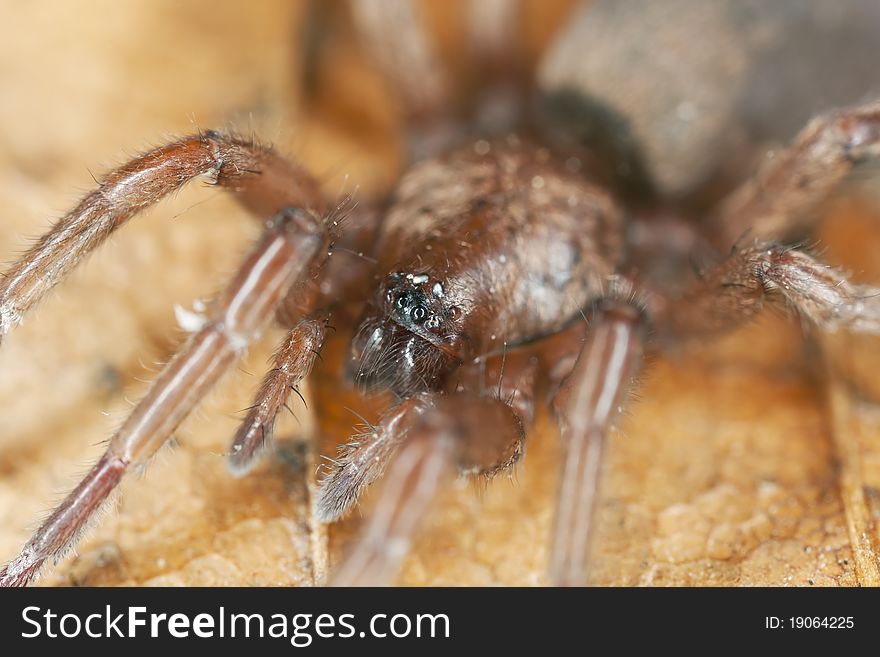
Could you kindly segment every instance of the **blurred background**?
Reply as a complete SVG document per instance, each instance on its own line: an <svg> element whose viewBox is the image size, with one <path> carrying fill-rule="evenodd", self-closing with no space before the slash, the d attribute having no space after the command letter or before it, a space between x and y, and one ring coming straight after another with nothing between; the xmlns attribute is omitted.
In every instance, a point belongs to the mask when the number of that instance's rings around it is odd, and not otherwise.
<svg viewBox="0 0 880 657"><path fill-rule="evenodd" d="M365 203L387 192L405 164L402 110L356 36L345 2L192 0L50 2L0 2L0 260L10 261L94 184L92 178L145 149L198 128L231 127L259 135L321 176L330 195L355 188ZM880 511L880 415L876 411L875 339L804 336L798 324L771 313L712 345L693 345L654 360L636 402L615 436L608 464L596 584L832 585L880 584L876 554ZM821 110L867 99L879 88L880 6L868 0L839 2L591 2L529 0L521 3L519 31L510 41L543 85L545 122L623 162L634 148L655 195L704 208ZM221 286L259 231L259 224L218 191L197 183L127 225L2 344L0 359L0 561L15 555L45 509L70 487L184 336L174 320L174 305L188 308ZM327 531L309 513L316 450L329 455L357 421L347 406L373 419L382 407L339 388L336 376L345 334L332 341L307 393L312 410L284 420L279 442L256 473L238 481L226 475L222 455L280 333L272 329L177 434L180 445L159 455L145 476L127 480L117 509L43 582L50 584L314 584L357 532L359 513ZM482 492L464 482L440 501L404 568L401 584L543 584L559 452L552 421L543 410L513 484L502 477ZM877 177L862 169L824 210L816 236L823 259L848 268L858 280L880 283ZM469 90L473 54L467 46L466 1L425 0L416 4L455 90ZM573 91L588 102L574 116L553 100Z"/></svg>

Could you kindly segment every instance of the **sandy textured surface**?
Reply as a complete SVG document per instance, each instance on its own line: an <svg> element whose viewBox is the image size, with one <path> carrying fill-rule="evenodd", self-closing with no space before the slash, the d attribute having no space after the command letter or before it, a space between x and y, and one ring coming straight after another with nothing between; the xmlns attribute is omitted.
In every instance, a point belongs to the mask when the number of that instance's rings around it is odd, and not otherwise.
<svg viewBox="0 0 880 657"><path fill-rule="evenodd" d="M635 585L877 585L877 520L880 513L880 382L868 354L877 353L877 339L823 338L826 356L791 322L769 313L761 321L712 344L695 346L656 360L645 373L639 398L613 438L602 515L595 583ZM381 85L348 44L334 46L321 68L326 81L308 112L298 104L296 30L303 12L298 4L271 0L254 13L238 3L203 1L179 10L174 2L129 3L91 2L89 12L55 3L7 3L0 51L0 78L6 91L0 110L0 260L10 260L91 184L90 170L98 173L133 152L198 126L249 125L324 176L331 191L357 182L366 193L393 179L395 133ZM183 338L172 308L212 294L233 269L259 226L227 199L197 184L135 221L45 302L1 347L0 363L0 561L15 554L42 513L70 487L155 372ZM162 452L144 476L127 479L116 507L43 584L238 584L309 585L321 580L327 560L336 560L361 523L358 514L325 532L311 521L309 487L315 470L308 435L327 454L357 420L346 406L376 418L379 408L339 389L335 375L342 344L332 341L309 392L312 414L295 405L302 427L288 417L278 433L284 437L257 471L242 480L227 476L222 455L280 333L272 329L178 433L176 447ZM542 584L560 452L552 422L544 411L513 482L501 478L482 492L466 482L445 496L427 522L401 575L401 584ZM858 206L838 204L821 234L830 260L851 267L863 280L880 281L878 216Z"/></svg>

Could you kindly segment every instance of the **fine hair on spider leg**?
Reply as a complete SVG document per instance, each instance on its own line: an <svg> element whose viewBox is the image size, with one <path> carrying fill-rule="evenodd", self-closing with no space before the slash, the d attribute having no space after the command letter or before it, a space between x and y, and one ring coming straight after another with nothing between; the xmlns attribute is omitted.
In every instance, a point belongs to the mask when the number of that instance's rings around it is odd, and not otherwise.
<svg viewBox="0 0 880 657"><path fill-rule="evenodd" d="M117 229L133 216L174 192L194 178L206 175L215 184L234 191L240 203L263 219L286 207L300 207L323 212L324 204L316 183L305 171L283 159L271 149L255 142L215 131L208 131L164 145L132 160L112 171L99 180L97 189L88 194L6 271L0 283L0 339L19 323L26 312Z"/></svg>
<svg viewBox="0 0 880 657"><path fill-rule="evenodd" d="M804 252L776 244L760 244L753 248L763 254L758 264L757 276L768 292L781 294L796 311L811 323L823 330L833 332L843 328L858 333L880 333L880 289L875 286L852 284L841 270L822 263Z"/></svg>
<svg viewBox="0 0 880 657"><path fill-rule="evenodd" d="M106 453L97 463L79 477L80 482L69 495L75 495L87 498L93 503L89 506L81 509L81 517L72 516L67 522L76 528L51 553L51 565L55 566L63 559L76 549L76 545L101 523L104 517L112 512L118 504L120 495L117 487L125 472L125 465L120 459L113 459ZM41 553L52 546L33 545L29 542L21 552L22 566L16 569L7 564L0 571L0 585L6 586L11 583L26 584L38 575L43 563L39 559ZM48 511L40 521L39 527L54 522L57 511Z"/></svg>
<svg viewBox="0 0 880 657"><path fill-rule="evenodd" d="M377 424L364 423L348 442L340 446L335 458L324 457L327 462L322 465L323 475L316 510L320 519L325 522L334 521L346 513L357 501L363 491L371 484L381 477L388 462L421 417L434 412L442 397L435 393L420 392L404 399L386 412ZM491 399L509 407L523 428L530 428L534 415L534 389L536 384L538 360L529 350L505 351L499 355L479 358L475 362L457 369L450 386L456 396L475 395L477 399ZM517 461L519 453L509 459L498 458L496 449L494 458L486 457L482 461L493 464L492 468L474 465L472 469L461 469L461 474L480 475L479 480L486 480L503 471L513 472L509 466ZM481 459L473 456L464 460L479 464ZM476 423L472 422L468 431L476 429ZM478 445L469 445L467 449L478 449ZM494 449L489 441L489 452ZM462 408L469 408L463 401Z"/></svg>
<svg viewBox="0 0 880 657"><path fill-rule="evenodd" d="M554 400L564 446L564 454L551 547L550 575L556 585L583 585L587 579L603 459L611 427L632 387L634 379L643 362L646 327L644 310L629 293L618 287L620 296L603 299L593 304L586 336L575 364L558 391Z"/></svg>
<svg viewBox="0 0 880 657"><path fill-rule="evenodd" d="M520 457L525 436L522 422L508 404L493 397L478 397L465 392L450 395L424 394L419 396L419 404L408 404L401 412L411 416L406 423L406 436L396 439L397 450L389 460L373 511L360 537L344 560L331 573L327 583L332 586L364 586L388 584L396 573L402 560L407 555L412 535L432 505L438 493L458 472L489 476L511 467ZM319 510L327 498L355 499L359 491L339 490L346 485L364 485L360 480L332 479L333 473L322 484L318 499ZM339 504L331 501L325 505L333 509Z"/></svg>
<svg viewBox="0 0 880 657"><path fill-rule="evenodd" d="M745 232L759 240L786 239L810 227L815 208L835 190L856 165L876 158L880 153L880 100L859 106L840 109L814 119L797 135L790 148L770 159L755 175L727 197L710 218L709 234L720 248L726 248Z"/></svg>
<svg viewBox="0 0 880 657"><path fill-rule="evenodd" d="M264 236L227 287L207 311L207 321L168 364L111 440L105 454L35 533L15 559L0 570L0 586L22 586L32 580L45 562L70 546L81 529L132 466L145 461L162 446L200 400L256 336L271 317L295 281L310 270L315 259L326 257L328 236L323 221L305 210L290 210L280 214L268 223Z"/></svg>
<svg viewBox="0 0 880 657"><path fill-rule="evenodd" d="M383 474L388 461L412 428L415 421L433 405L433 396L427 393L410 397L386 413L378 424L365 426L363 431L353 436L350 441L340 446L338 454L322 466L324 473L320 483L320 490L315 507L318 518L323 522L332 522L344 515L358 500L363 491Z"/></svg>
<svg viewBox="0 0 880 657"><path fill-rule="evenodd" d="M663 339L693 338L727 331L755 317L763 308L765 300L783 302L811 325L826 331L846 330L867 333L880 333L880 287L854 284L837 268L824 264L800 250L775 243L757 242L751 245L737 248L724 260L709 270L679 298L671 299L655 316L655 325L661 330Z"/></svg>
<svg viewBox="0 0 880 657"><path fill-rule="evenodd" d="M305 402L297 387L310 372L323 344L327 321L311 320L301 320L284 338L273 356L273 366L266 374L255 397L254 401L233 440L227 460L228 470L235 476L243 476L251 470L258 456L272 439L275 425L279 412L288 407L288 401L294 392Z"/></svg>

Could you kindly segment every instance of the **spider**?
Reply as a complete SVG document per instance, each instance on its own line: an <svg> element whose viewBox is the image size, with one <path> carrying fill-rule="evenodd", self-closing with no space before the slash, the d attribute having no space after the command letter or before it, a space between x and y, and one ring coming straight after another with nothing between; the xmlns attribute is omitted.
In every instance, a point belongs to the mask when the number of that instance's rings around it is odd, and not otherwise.
<svg viewBox="0 0 880 657"><path fill-rule="evenodd" d="M332 584L385 583L393 576L417 523L442 485L456 472L489 477L509 469L520 457L540 390L548 390L562 428L566 457L561 476L550 569L555 583L581 584L587 576L595 502L607 435L646 351L721 333L754 317L767 301L782 300L819 329L877 333L880 328L880 289L856 284L803 251L771 241L793 232L857 163L876 154L880 137L880 105L867 103L814 120L784 152L719 205L704 225L672 221L687 238L676 253L662 228L627 213L600 173L585 171L587 155L547 138L520 112L523 81L500 71L508 42L486 27L510 24L510 5L495 5L488 21L475 15L488 80L472 130L459 126L447 88L409 4L356 3L356 19L380 66L394 83L409 114L413 161L387 205L372 211L325 199L311 173L251 139L211 130L164 145L112 172L8 271L0 290L0 331L5 335L44 294L127 219L195 177L206 176L267 222L263 237L227 287L192 325L194 333L111 441L105 454L0 575L3 584L27 584L47 561L62 555L126 473L149 458L273 316L290 329L234 441L228 459L233 474L246 474L270 437L278 412L313 367L338 302L359 294L365 308L352 333L349 377L365 388L389 388L398 399L382 418L342 448L323 479L317 507L320 518L331 522L351 508L368 485L382 479L375 510L355 548L330 576ZM723 256L684 291L649 278L635 236L670 248L663 256L681 266L695 248ZM331 255L335 247L372 254L357 267Z"/></svg>

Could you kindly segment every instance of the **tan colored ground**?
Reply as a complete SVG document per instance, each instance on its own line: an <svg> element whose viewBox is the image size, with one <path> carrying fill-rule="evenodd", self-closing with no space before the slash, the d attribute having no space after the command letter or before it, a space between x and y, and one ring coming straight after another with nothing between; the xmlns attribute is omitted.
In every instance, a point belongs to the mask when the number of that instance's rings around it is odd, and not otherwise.
<svg viewBox="0 0 880 657"><path fill-rule="evenodd" d="M771 315L727 338L659 359L646 372L638 401L612 441L595 583L656 585L876 585L880 475L880 381L873 366L877 339L825 338L827 364L795 324ZM239 3L201 0L180 8L174 1L124 4L95 0L75 7L50 2L7 3L0 42L0 209L0 259L8 260L91 185L90 175L155 142L199 126L254 124L259 133L297 155L338 189L346 174L366 192L380 188L394 175L393 124L382 110L382 90L345 43L325 63L324 104L306 113L297 109L295 80L299 5L278 0L258 3L259 14ZM197 185L131 224L31 316L0 349L0 560L13 556L40 515L81 473L154 372L182 338L171 310L217 289L258 229L227 199ZM257 472L239 481L226 475L222 454L235 428L235 412L246 406L279 331L272 331L180 431L178 447L163 452L144 477L127 480L118 506L44 584L313 584L350 539L360 522L356 516L324 533L310 521L308 484L315 469L303 438L284 439ZM551 423L544 413L513 484L499 479L480 495L467 483L443 498L419 539L399 581L406 584L542 584L559 451ZM822 234L827 259L847 265L867 280L879 281L880 224L859 206L839 205ZM341 346L331 343L311 391L314 431L326 453L356 422L345 406L375 414L368 404L341 392L329 374ZM281 435L304 435L288 417ZM369 133L353 124L371 118Z"/></svg>

